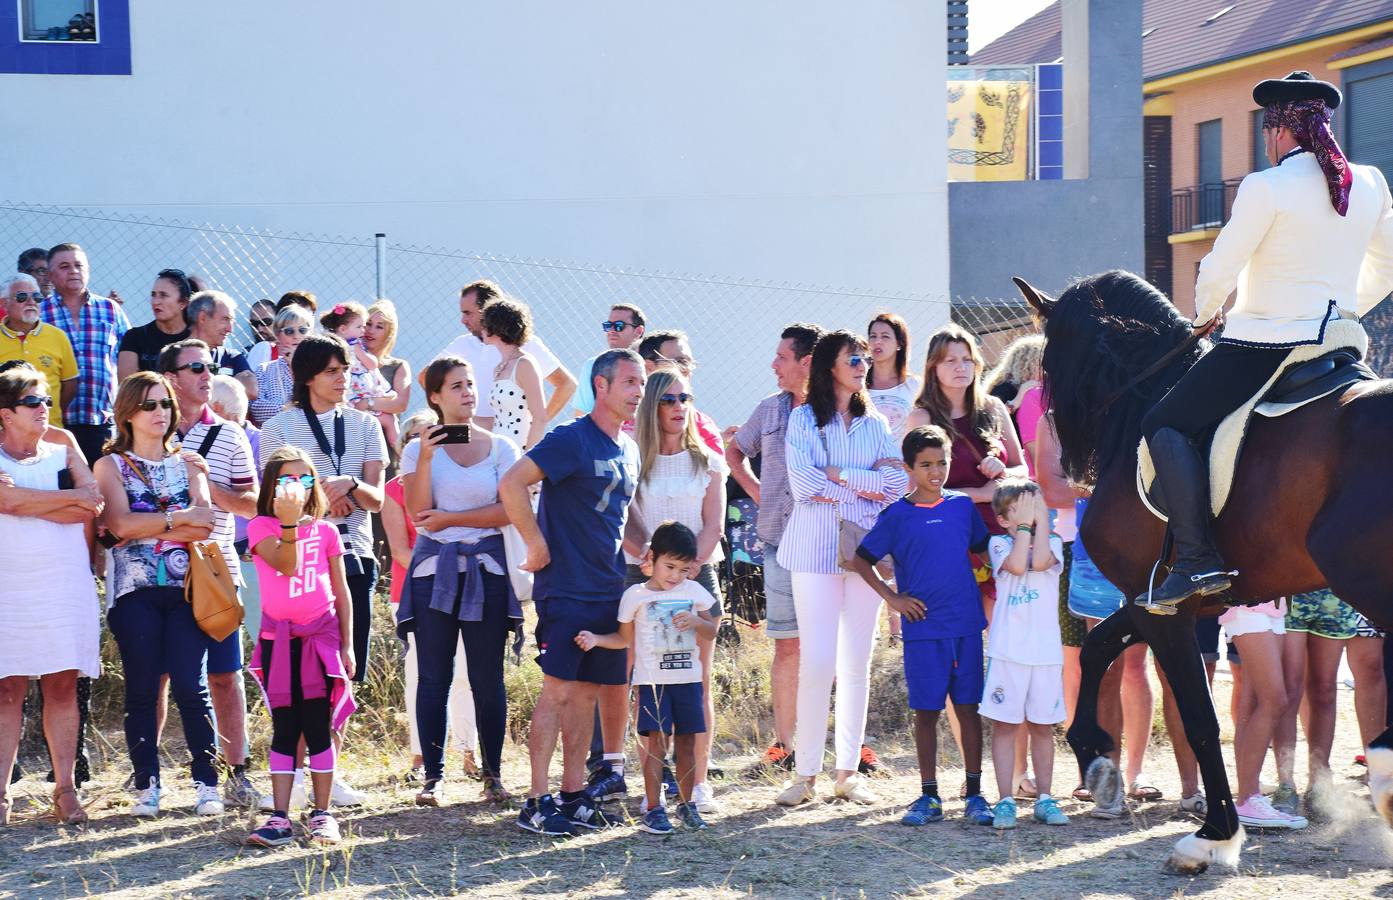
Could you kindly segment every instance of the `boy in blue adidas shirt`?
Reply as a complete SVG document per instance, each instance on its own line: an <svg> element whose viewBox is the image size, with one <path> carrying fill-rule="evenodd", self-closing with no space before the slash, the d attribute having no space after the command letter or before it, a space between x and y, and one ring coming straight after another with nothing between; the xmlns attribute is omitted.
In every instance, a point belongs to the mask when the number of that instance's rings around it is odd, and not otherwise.
<svg viewBox="0 0 1393 900"><path fill-rule="evenodd" d="M978 586L967 554L986 550L989 534L972 500L960 492L943 490L951 459L951 440L938 426L921 426L906 433L901 449L915 488L911 494L887 506L861 544L850 567L892 607L903 615L904 666L909 704L915 712L915 741L921 776L921 793L902 819L902 824L916 826L944 819L936 777L937 721L948 697L952 698L960 726L967 780L965 818L977 824L992 825L992 810L981 794L982 729L977 705L983 693L983 632L987 625ZM874 565L887 555L893 557L894 586L884 582Z"/></svg>

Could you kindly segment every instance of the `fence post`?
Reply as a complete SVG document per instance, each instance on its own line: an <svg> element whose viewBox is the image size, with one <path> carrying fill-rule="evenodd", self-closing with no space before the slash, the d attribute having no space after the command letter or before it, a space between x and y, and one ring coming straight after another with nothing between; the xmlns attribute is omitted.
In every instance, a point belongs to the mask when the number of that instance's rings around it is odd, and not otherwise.
<svg viewBox="0 0 1393 900"><path fill-rule="evenodd" d="M382 299L386 293L386 272L387 256L386 237L385 233L375 233L376 270L375 289L375 299Z"/></svg>

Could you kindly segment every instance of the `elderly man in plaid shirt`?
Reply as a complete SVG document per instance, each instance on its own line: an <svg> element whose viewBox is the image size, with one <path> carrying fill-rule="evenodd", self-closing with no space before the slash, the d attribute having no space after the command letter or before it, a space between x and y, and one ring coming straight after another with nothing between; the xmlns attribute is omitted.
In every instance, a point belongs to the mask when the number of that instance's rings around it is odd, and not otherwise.
<svg viewBox="0 0 1393 900"><path fill-rule="evenodd" d="M117 385L117 358L121 337L132 327L120 305L109 298L93 294L88 290L89 268L85 251L75 243L60 243L48 251L48 267L55 294L44 301L41 310L43 321L59 328L68 335L76 355L79 372L77 395L63 412L64 424L74 435L89 464L93 464L101 456L103 443L112 435L113 403Z"/></svg>

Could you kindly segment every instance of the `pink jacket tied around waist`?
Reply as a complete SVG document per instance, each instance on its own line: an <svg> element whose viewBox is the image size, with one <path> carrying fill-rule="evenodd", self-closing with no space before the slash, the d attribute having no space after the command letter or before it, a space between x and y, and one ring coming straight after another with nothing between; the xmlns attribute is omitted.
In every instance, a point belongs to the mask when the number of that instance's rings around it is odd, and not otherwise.
<svg viewBox="0 0 1393 900"><path fill-rule="evenodd" d="M301 641L300 677L302 696L306 699L317 699L329 696L332 727L338 731L356 709L350 684L339 654L341 644L338 619L331 611L308 623L296 624L275 619L263 612L262 631L274 630L269 683L266 677L262 659L262 645L259 639L255 644L250 669L265 695L268 707L272 709L292 706L291 659L291 641L298 637Z"/></svg>

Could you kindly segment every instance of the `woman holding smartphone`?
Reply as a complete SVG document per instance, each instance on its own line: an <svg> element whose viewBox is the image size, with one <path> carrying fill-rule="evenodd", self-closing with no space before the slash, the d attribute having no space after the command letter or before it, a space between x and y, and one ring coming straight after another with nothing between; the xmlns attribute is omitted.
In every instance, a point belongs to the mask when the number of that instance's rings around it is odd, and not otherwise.
<svg viewBox="0 0 1393 900"><path fill-rule="evenodd" d="M443 770L449 696L456 650L462 639L473 696L486 800L503 804L511 798L499 778L506 719L506 693L502 674L508 635L521 627L522 611L509 579L501 527L509 522L496 492L500 478L521 456L518 446L507 438L470 425L476 402L474 372L462 358L447 356L431 362L422 375L428 403L441 424L404 448L400 462L406 510L419 533L397 610L398 632L403 638L412 633L418 674L415 712L425 770L424 783L416 799L417 805L438 806L443 798Z"/></svg>

